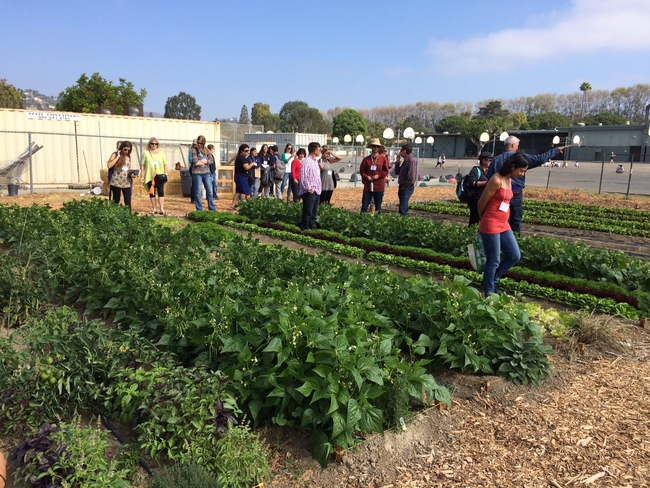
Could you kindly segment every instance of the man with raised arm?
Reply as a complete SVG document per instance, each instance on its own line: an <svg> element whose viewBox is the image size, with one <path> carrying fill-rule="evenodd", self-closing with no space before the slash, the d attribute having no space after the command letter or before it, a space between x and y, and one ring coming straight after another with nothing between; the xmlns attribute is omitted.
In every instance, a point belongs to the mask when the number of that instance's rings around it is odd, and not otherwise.
<svg viewBox="0 0 650 488"><path fill-rule="evenodd" d="M512 188L513 196L510 201L510 214L509 223L513 232L519 235L523 213L523 191L525 187L525 175L512 179ZM518 150L520 141L516 136L508 136L504 141L505 151L501 154L493 158L491 165L489 166L487 174L488 180L502 167L504 162L507 158ZM564 149L571 147L569 145L554 148L540 155L526 155L530 162L528 168L528 170L541 166L546 162L559 154L562 154Z"/></svg>

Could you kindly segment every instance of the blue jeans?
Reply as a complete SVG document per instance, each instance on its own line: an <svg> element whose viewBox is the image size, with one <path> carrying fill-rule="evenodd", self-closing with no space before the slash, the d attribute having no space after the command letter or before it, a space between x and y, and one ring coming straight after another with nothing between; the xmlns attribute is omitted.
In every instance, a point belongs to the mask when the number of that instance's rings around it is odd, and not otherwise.
<svg viewBox="0 0 650 488"><path fill-rule="evenodd" d="M512 230L508 230L499 234L488 234L480 233L483 242L486 258L483 282L483 290L486 297L495 292L496 286L499 279L513 266L519 261L521 257L520 250ZM501 251L503 250L504 256L501 260Z"/></svg>
<svg viewBox="0 0 650 488"><path fill-rule="evenodd" d="M301 197L303 201L303 206L302 219L300 227L304 230L314 228L318 214L318 210L320 197L317 193L311 193L307 192L302 194Z"/></svg>
<svg viewBox="0 0 650 488"><path fill-rule="evenodd" d="M291 196L292 190L291 184L289 182L291 175L291 173L285 173L282 181L281 190L281 194L283 194L286 186L287 190L287 200L289 201Z"/></svg>
<svg viewBox="0 0 650 488"><path fill-rule="evenodd" d="M211 173L212 183L213 199L218 200L219 199L218 194L217 175L216 171L215 173Z"/></svg>
<svg viewBox="0 0 650 488"><path fill-rule="evenodd" d="M362 213L367 212L372 198L374 201L375 207L375 211L379 214L381 214L381 207L383 199L384 192L370 192L364 191L362 195L362 204L361 211Z"/></svg>
<svg viewBox="0 0 650 488"><path fill-rule="evenodd" d="M258 190L259 182L260 178L256 177L255 179L254 177L253 190L253 198L257 198L259 189Z"/></svg>
<svg viewBox="0 0 650 488"><path fill-rule="evenodd" d="M213 211L216 210L212 193L212 175L208 172L203 174L193 174L193 180L195 193L194 194L196 209L198 211L202 211L203 209L201 198L201 187L205 187L208 205L208 209Z"/></svg>
<svg viewBox="0 0 650 488"><path fill-rule="evenodd" d="M514 193L510 201L510 212L509 223L513 232L519 235L520 231L521 223L523 215L523 190L519 191L521 192Z"/></svg>
<svg viewBox="0 0 650 488"><path fill-rule="evenodd" d="M209 175L212 176L212 196L213 196L215 200L219 200L219 186L217 183L217 174L216 172Z"/></svg>
<svg viewBox="0 0 650 488"><path fill-rule="evenodd" d="M408 209L409 201L414 191L414 184L413 186L402 188L401 186L398 190L399 206L399 214L403 216L408 216Z"/></svg>
<svg viewBox="0 0 650 488"><path fill-rule="evenodd" d="M192 172L192 168L190 166L190 176L192 183L191 182L190 197L190 203L195 203L195 187L194 180Z"/></svg>

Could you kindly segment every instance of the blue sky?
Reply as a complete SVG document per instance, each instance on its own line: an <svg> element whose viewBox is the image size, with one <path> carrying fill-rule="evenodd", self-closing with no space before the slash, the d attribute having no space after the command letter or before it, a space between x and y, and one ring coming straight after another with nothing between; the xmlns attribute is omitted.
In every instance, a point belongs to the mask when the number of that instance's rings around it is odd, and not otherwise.
<svg viewBox="0 0 650 488"><path fill-rule="evenodd" d="M80 74L97 72L116 83L121 76L148 91L144 110L163 113L166 98L184 91L196 97L204 120L238 116L244 103L250 109L255 102L268 103L276 114L286 101L301 100L323 111L338 106L365 108L430 101L445 102L477 102L493 98L511 98L528 95L575 92L583 81L589 81L594 89L608 89L650 82L650 0L460 0L344 1L340 0L220 1L58 0L54 1L0 0L0 77L20 88L32 88L53 96L76 82Z"/></svg>

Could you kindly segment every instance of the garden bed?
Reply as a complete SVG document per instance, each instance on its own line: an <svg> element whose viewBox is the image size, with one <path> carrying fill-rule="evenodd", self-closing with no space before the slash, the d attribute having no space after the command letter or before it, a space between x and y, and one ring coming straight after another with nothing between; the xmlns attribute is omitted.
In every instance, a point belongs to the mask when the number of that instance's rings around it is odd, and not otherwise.
<svg viewBox="0 0 650 488"><path fill-rule="evenodd" d="M571 363L558 353L550 357L556 373L540 387L518 386L496 377L471 376L448 372L436 375L437 383L454 389L452 409L436 407L417 415L404 433L385 432L384 436L369 434L360 446L349 449L342 462L322 471L309 453L309 437L302 430L275 427L268 429L264 436L275 446L271 460L275 468L272 486L462 486L473 485L528 486L551 485L567 486L596 477L601 485L635 486L647 479L648 452L648 397L638 392L648 391L647 334L637 329L635 352L622 355L606 350L598 351L587 344L584 356L575 356ZM177 212L181 214L190 206L179 202ZM289 247L303 247L292 243Z"/></svg>

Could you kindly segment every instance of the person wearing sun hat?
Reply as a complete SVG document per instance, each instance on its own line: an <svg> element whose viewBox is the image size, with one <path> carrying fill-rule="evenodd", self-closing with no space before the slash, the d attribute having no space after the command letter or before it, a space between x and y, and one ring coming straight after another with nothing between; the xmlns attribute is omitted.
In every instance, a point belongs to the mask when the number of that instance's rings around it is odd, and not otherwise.
<svg viewBox="0 0 650 488"><path fill-rule="evenodd" d="M371 154L362 160L360 168L360 174L364 187L363 191L361 213L367 212L371 201L374 200L375 208L378 214L381 214L381 207L385 189L386 180L389 170L389 164L385 155L379 153L379 149L384 147L378 138L373 138L366 147L371 149Z"/></svg>

